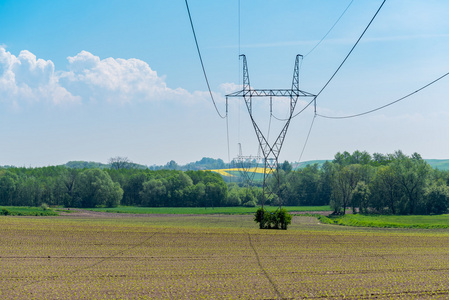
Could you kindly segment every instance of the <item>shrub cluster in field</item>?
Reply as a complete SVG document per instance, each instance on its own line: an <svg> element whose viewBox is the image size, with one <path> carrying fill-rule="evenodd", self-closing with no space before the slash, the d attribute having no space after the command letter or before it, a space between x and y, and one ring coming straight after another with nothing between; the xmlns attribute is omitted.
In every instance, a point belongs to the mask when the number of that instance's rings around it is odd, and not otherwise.
<svg viewBox="0 0 449 300"><path fill-rule="evenodd" d="M259 208L255 214L254 221L259 223L259 229L282 229L286 230L291 223L292 216L286 210L281 208L273 212L268 212L263 208Z"/></svg>

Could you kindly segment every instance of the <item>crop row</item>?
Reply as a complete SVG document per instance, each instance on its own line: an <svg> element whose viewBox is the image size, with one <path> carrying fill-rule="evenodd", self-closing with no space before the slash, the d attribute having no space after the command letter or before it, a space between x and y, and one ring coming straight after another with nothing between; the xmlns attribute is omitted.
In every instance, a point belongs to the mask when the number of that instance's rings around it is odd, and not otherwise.
<svg viewBox="0 0 449 300"><path fill-rule="evenodd" d="M405 298L446 297L449 288L449 236L443 231L392 231L370 230L358 231L324 225L312 225L306 217L295 217L292 227L289 231L268 231L228 225L224 218L180 217L187 221L209 222L215 220L223 225L213 227L179 225L179 217L170 225L165 218L163 224L158 217L125 219L117 221L106 219L21 218L5 217L0 219L0 299L46 298L57 299L110 298L174 298L179 299L204 298L247 298L251 299L270 298ZM243 223L252 221L249 216L240 218Z"/></svg>

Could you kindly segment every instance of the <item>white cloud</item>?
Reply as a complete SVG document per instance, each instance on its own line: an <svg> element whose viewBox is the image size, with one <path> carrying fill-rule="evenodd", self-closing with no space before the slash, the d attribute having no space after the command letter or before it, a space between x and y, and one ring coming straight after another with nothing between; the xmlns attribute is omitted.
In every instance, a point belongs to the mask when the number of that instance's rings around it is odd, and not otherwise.
<svg viewBox="0 0 449 300"><path fill-rule="evenodd" d="M189 104L207 101L209 96L207 92L199 91L191 93L181 88L172 89L167 87L164 77L160 77L146 62L133 58L129 59L111 58L102 59L86 51L82 51L73 57L68 57L68 70L62 71L55 71L55 67L52 61L38 58L32 53L26 50L21 51L17 57L0 46L0 101L8 103L19 108L23 103L38 102L58 104L69 103L93 102L126 103L145 101L159 101L163 100L176 101Z"/></svg>
<svg viewBox="0 0 449 300"><path fill-rule="evenodd" d="M229 94L242 90L242 86L241 84L229 83L224 83L219 86L220 90L224 92L225 94Z"/></svg>
<svg viewBox="0 0 449 300"><path fill-rule="evenodd" d="M132 58L130 59L110 58L102 59L86 51L83 51L73 57L68 57L69 65L69 71L62 73L60 79L61 85L73 94L81 96L85 99L89 99L93 101L100 101L105 100L109 102L126 103L137 101L170 100L175 100L190 99L194 96L187 91L181 88L175 89L168 88L163 77L159 77L156 71L153 71L147 63L141 60Z"/></svg>
<svg viewBox="0 0 449 300"><path fill-rule="evenodd" d="M6 51L4 47L0 47L0 101L9 103L14 107L19 107L21 102L47 102L58 103L79 101L79 98L73 96L58 84L58 77L55 73L54 63L49 60L38 59L31 52L24 50L17 57Z"/></svg>

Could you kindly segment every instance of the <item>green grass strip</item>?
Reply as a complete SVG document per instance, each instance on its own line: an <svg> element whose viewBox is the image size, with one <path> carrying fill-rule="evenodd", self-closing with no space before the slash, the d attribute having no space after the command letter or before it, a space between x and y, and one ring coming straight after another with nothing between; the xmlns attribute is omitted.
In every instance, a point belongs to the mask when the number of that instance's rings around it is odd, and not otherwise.
<svg viewBox="0 0 449 300"><path fill-rule="evenodd" d="M323 223L330 220L333 223L326 223L329 224L336 224L345 226L364 227L391 228L419 228L423 229L444 228L449 228L449 215L407 215L403 216L393 215L362 215L359 214L355 215L347 215L339 217L331 217Z"/></svg>
<svg viewBox="0 0 449 300"><path fill-rule="evenodd" d="M40 207L28 207L8 206L4 206L0 207L0 216L4 215L17 216L58 216L59 214L51 209L44 210Z"/></svg>

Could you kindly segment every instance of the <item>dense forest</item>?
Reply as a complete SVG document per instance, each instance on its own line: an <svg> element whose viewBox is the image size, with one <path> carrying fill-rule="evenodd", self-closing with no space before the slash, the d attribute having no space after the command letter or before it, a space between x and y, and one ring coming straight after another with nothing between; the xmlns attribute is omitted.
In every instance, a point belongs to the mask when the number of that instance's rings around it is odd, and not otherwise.
<svg viewBox="0 0 449 300"><path fill-rule="evenodd" d="M281 184L279 194L284 205L315 205L330 204L336 214L344 214L347 208L352 208L354 212L384 214L438 214L447 212L449 205L449 172L431 168L429 164L417 153L407 156L400 151L386 155L376 153L371 156L366 152L356 151L352 154L345 152L336 154L333 161L325 162L319 169L317 164L307 166L297 171L281 174Z"/></svg>
<svg viewBox="0 0 449 300"><path fill-rule="evenodd" d="M100 206L113 207L119 205L181 207L254 206L263 202L263 194L261 186L246 187L240 182L232 182L225 180L218 174L207 171L184 171L173 169L152 170L148 168L142 168L128 162L111 160L108 168L95 166L87 168L60 166L36 168L21 168L9 167L0 169L0 206L39 206L43 203L50 205L62 205L68 207L93 207ZM280 165L280 187L277 191L277 183L273 179L268 183L275 192L275 196L265 199L264 203L274 205L331 205L335 214L344 214L347 208L351 208L354 212L384 214L438 214L447 212L449 205L449 171L434 169L416 153L408 156L399 151L386 155L356 151L351 154L347 152L337 153L333 160L320 165L314 164L294 171L287 161ZM215 165L217 161L205 159L202 163Z"/></svg>
<svg viewBox="0 0 449 300"><path fill-rule="evenodd" d="M59 166L57 167L29 168L11 168L0 170L0 205L11 206L39 206L43 203L50 205L62 205L68 207L91 207L102 206L113 207L118 205L155 206L227 206L228 187L220 175L211 172L193 171L160 170L158 171L135 169L76 169Z"/></svg>

